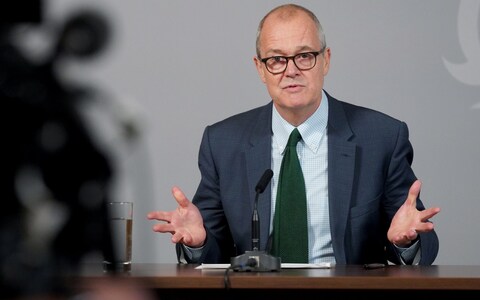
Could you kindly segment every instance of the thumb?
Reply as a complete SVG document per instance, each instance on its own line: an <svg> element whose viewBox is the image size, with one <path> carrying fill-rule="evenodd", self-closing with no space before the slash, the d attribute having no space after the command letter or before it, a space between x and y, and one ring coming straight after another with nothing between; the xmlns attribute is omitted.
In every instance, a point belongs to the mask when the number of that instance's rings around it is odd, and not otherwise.
<svg viewBox="0 0 480 300"><path fill-rule="evenodd" d="M172 189L172 193L175 199L179 205L180 207L185 208L190 204L190 202L183 192L177 187L173 187Z"/></svg>
<svg viewBox="0 0 480 300"><path fill-rule="evenodd" d="M416 206L416 201L420 193L421 187L421 182L420 180L416 180L411 186L409 190L408 197L406 202L407 204L412 206Z"/></svg>

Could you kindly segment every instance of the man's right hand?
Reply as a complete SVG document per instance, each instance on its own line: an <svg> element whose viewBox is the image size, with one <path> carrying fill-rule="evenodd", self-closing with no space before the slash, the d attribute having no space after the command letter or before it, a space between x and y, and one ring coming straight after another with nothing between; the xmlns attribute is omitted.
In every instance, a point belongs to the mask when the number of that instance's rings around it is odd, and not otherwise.
<svg viewBox="0 0 480 300"><path fill-rule="evenodd" d="M176 210L168 212L164 211L153 211L147 214L147 218L150 220L164 221L166 223L158 223L153 226L152 231L164 233L168 232L172 234L172 238L171 239L173 243L180 243L193 248L202 247L206 239L206 232L203 223L203 219L197 207L189 201L181 190L177 187L172 187L172 193L178 204L178 206Z"/></svg>

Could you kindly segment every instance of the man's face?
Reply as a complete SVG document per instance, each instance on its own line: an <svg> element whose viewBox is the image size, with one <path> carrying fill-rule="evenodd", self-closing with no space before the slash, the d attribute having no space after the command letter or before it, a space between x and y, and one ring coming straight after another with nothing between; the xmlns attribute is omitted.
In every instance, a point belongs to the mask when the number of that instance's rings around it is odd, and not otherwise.
<svg viewBox="0 0 480 300"><path fill-rule="evenodd" d="M282 116L293 125L297 126L313 114L320 104L324 78L328 72L330 57L330 49L326 48L324 53L317 56L316 64L312 69L304 71L298 69L293 62L293 60L289 60L286 70L279 74L271 74L256 56L254 60L261 79L266 85L269 93L277 109ZM273 56L290 56L305 52L318 51L322 50L319 36L314 21L303 12L299 12L287 19L280 18L276 15L271 15L265 20L260 39L260 53L262 59Z"/></svg>

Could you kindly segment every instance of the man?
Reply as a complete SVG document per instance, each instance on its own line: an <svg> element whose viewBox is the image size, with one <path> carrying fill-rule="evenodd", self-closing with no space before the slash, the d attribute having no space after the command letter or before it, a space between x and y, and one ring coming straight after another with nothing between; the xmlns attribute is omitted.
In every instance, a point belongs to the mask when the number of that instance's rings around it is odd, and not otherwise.
<svg viewBox="0 0 480 300"><path fill-rule="evenodd" d="M277 7L267 14L260 23L257 35L257 54L254 60L259 76L265 84L272 99L267 105L236 115L206 128L200 148L199 159L201 182L191 203L177 186L171 190L179 206L177 210L170 212L161 211L148 213L148 218L163 221L153 226L155 232L171 232L172 242L176 243L179 261L191 263L227 263L233 257L251 249L251 221L256 183L266 169L272 169L274 174L270 185L260 197L258 205L260 220L260 250L271 251L271 240L281 162L287 140L293 129L297 128L303 138L296 147L304 177L308 219L308 263L329 262L338 264L391 263L432 265L438 251L438 238L429 219L439 212L439 208L426 209L418 197L421 185L411 169L413 154L406 124L384 114L336 100L323 90L323 81L329 70L331 49L327 47L322 27L313 13L300 6L290 4Z"/></svg>

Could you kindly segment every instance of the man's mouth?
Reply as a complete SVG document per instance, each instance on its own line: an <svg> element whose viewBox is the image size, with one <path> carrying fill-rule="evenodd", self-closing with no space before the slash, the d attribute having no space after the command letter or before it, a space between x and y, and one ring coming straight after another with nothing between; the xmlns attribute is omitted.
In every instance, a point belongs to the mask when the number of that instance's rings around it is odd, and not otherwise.
<svg viewBox="0 0 480 300"><path fill-rule="evenodd" d="M298 90L302 88L303 86L299 84L291 84L284 86L283 89L286 90Z"/></svg>

